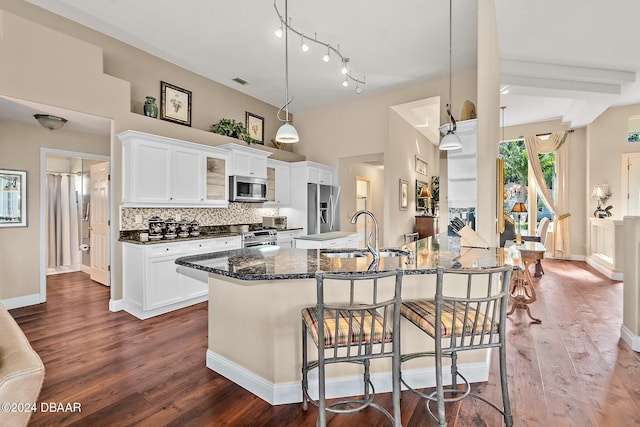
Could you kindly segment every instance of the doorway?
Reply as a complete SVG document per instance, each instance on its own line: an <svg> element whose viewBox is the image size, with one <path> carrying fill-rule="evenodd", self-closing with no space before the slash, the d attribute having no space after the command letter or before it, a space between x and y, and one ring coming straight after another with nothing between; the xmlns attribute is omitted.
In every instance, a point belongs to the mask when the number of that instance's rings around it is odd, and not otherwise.
<svg viewBox="0 0 640 427"><path fill-rule="evenodd" d="M40 298L42 302L46 301L46 275L78 271L82 271L90 274L92 280L104 285L109 286L109 215L109 156L41 148L41 239Z"/></svg>
<svg viewBox="0 0 640 427"><path fill-rule="evenodd" d="M363 210L371 211L372 209L371 192L372 180L369 178L358 177L356 179L356 211ZM368 235L372 228L371 222L372 222L371 218L367 216L363 217L367 220L357 222L356 229L357 232L362 235L362 241L366 243L368 240Z"/></svg>

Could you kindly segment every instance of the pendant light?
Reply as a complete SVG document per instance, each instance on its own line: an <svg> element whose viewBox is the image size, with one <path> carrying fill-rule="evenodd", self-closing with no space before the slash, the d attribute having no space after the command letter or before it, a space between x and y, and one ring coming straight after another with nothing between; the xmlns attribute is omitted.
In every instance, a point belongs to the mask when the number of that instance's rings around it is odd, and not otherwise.
<svg viewBox="0 0 640 427"><path fill-rule="evenodd" d="M296 143L300 140L297 131L290 122L288 106L291 101L288 94L288 40L289 26L285 24L285 95L286 101L283 107L278 112L278 119L284 122L278 130L275 138L276 142L285 143ZM285 0L285 23L288 23L288 0ZM279 115L284 107L285 113L285 120L280 119Z"/></svg>
<svg viewBox="0 0 640 427"><path fill-rule="evenodd" d="M449 117L449 127L447 132L441 140L439 146L439 150L454 150L462 148L462 143L459 137L455 132L457 127L456 122L451 112L452 94L452 0L450 0L449 21L449 102L446 106L447 113Z"/></svg>

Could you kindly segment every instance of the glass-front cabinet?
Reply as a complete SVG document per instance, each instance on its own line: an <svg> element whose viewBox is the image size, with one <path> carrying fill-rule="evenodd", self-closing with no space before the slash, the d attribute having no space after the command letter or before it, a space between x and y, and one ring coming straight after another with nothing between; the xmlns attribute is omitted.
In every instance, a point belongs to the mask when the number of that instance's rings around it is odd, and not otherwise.
<svg viewBox="0 0 640 427"><path fill-rule="evenodd" d="M227 183L227 160L225 156L208 154L206 157L206 200L207 204L214 204L218 203L226 205L228 200Z"/></svg>

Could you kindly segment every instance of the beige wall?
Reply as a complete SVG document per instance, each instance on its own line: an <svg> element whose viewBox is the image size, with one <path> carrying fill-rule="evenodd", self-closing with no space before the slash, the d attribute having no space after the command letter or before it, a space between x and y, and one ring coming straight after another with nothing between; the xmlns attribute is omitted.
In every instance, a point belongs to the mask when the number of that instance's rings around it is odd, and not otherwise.
<svg viewBox="0 0 640 427"><path fill-rule="evenodd" d="M363 97L353 101L325 107L297 114L295 123L300 133L301 142L297 144L296 151L311 160L330 165L337 166L340 158L384 153L384 191L385 217L384 226L385 244L394 245L402 235L414 230L408 218L414 214L410 210L398 212L398 180L401 178L410 180L410 190L415 184L415 156L419 151L414 140L418 132L413 132L400 125L400 120L390 107L405 103L436 96L447 99L449 81L447 77L417 84L386 92ZM461 107L466 99L475 102L476 84L476 71L472 70L453 75L453 82L455 86L453 105ZM425 139L419 145L427 154L430 169L439 171L436 150L428 147ZM441 104L440 118L446 119L445 105ZM341 174L340 185L344 185ZM447 177L441 177L441 183Z"/></svg>
<svg viewBox="0 0 640 427"><path fill-rule="evenodd" d="M213 82L76 24L23 2L0 0L0 95L39 103L113 119L111 141L113 205L111 215L114 220L120 216L118 202L121 198L121 145L115 134L131 129L208 145L218 145L236 140L207 132L210 125L222 116L244 121L245 110L265 117L265 140L273 138L278 123L268 117L275 117L277 108ZM160 120L151 119L141 114L141 104L145 95L158 95L161 79L193 91L193 127L187 127ZM5 267L0 270L3 298L29 295L38 289L37 272L33 260L39 252L39 239L16 237L15 241L25 242L22 253L31 255L16 258L9 273ZM121 248L117 243L112 261L112 299L121 298ZM272 157L287 161L303 160L301 156L267 147L265 149L274 153ZM40 218L35 218L27 229L12 231L6 234L25 233L37 233ZM30 212L39 212L39 194L34 194L35 201L29 205ZM41 43L44 39L58 49L42 49ZM118 230L112 226L111 235L112 241L117 241ZM16 277L15 271L30 271L29 275ZM12 161L2 167L19 168ZM116 77L104 73L103 70L114 73ZM0 158L5 158L4 148Z"/></svg>
<svg viewBox="0 0 640 427"><path fill-rule="evenodd" d="M80 133L68 132L63 129L52 132L42 127L34 121L33 125L0 120L0 168L27 170L27 195L28 227L12 228L0 228L0 245L3 249L0 258L0 299L6 299L39 293L40 237L40 153L42 147L70 151L103 155L109 155L110 141L108 137Z"/></svg>
<svg viewBox="0 0 640 427"><path fill-rule="evenodd" d="M589 197L593 188L597 184L609 184L611 196L607 203L613 206L612 213L612 219L623 219L622 200L621 163L621 157L622 153L640 152L640 143L628 143L628 118L640 115L640 104L626 106L611 108L606 111L593 122L588 128L586 147L588 151L586 183L587 209L592 213L597 205L597 201Z"/></svg>

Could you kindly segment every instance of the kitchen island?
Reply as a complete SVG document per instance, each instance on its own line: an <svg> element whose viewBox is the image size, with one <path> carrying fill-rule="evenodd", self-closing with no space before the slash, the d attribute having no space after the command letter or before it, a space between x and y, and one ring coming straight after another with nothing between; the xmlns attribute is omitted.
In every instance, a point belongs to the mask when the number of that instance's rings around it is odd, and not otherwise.
<svg viewBox="0 0 640 427"><path fill-rule="evenodd" d="M412 258L396 251L394 256L382 257L378 265L372 265L373 257L369 254L347 259L334 254L347 250L296 249L266 246L185 257L175 260L178 265L209 272L209 310L207 366L272 404L301 402L300 370L301 362L301 323L300 310L304 307L316 305L316 283L314 277L317 271L359 274L376 267L380 271L401 268L405 273L403 281L403 298L410 299L432 297L435 290L435 271L438 266L449 268L491 267L513 262L512 255L517 258L517 250L510 252L502 248L480 249L459 248L458 240L439 235L414 242L403 248L413 252ZM327 394L333 397L358 394L360 373L357 367L347 366L328 371ZM472 382L487 381L489 368L487 351L467 352L459 357L459 370ZM431 360L420 360L404 365L403 377L421 387L433 386L435 382ZM408 323L403 323L401 348L403 352L426 350L432 348L432 341L423 333ZM390 360L376 360L372 367L372 379L378 392L391 391ZM312 355L315 350L311 341L309 350Z"/></svg>

